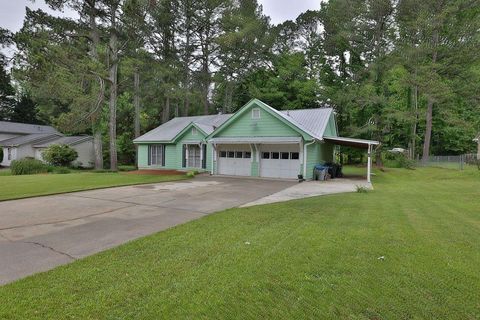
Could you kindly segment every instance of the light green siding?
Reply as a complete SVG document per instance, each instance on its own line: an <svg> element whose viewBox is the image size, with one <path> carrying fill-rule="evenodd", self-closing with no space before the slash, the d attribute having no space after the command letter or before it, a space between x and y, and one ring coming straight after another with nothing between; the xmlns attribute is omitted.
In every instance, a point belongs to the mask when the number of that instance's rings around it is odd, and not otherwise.
<svg viewBox="0 0 480 320"><path fill-rule="evenodd" d="M313 169L315 165L320 164L327 162L333 162L333 145L329 143L315 143L308 146L307 147L306 175L306 179L313 179Z"/></svg>
<svg viewBox="0 0 480 320"><path fill-rule="evenodd" d="M148 145L140 144L142 145L138 145L138 167L141 168L147 168L148 166Z"/></svg>
<svg viewBox="0 0 480 320"><path fill-rule="evenodd" d="M247 110L236 119L229 125L214 136L217 137L256 137L254 136L273 137L302 136L298 132L294 130L280 120L264 110L260 108L260 119L252 119L252 114L251 110L256 107L252 107Z"/></svg>
<svg viewBox="0 0 480 320"><path fill-rule="evenodd" d="M167 169L177 169L176 164L176 145L172 144L164 144L165 148L165 166L157 165L148 165L148 149L149 144L139 144L138 147L138 167L141 169L149 169L147 168L156 169L164 168Z"/></svg>
<svg viewBox="0 0 480 320"><path fill-rule="evenodd" d="M312 179L313 175L313 169L315 165L319 163L320 157L320 147L319 149L320 144L318 143L313 143L315 144L308 145L307 148L306 174L305 179Z"/></svg>
<svg viewBox="0 0 480 320"><path fill-rule="evenodd" d="M188 170L193 169L197 170L202 168L182 168L183 158L182 160L183 152L183 144L197 144L201 141L204 141L205 135L198 130L196 135L192 135L191 127L186 130L184 134L177 139L176 144L176 156L175 169L181 169ZM212 157L211 152L211 146L207 144L207 165L205 170L209 171L211 167L211 161Z"/></svg>
<svg viewBox="0 0 480 320"><path fill-rule="evenodd" d="M336 136L338 135L335 121L335 117L333 113L332 113L327 124L324 134L326 136Z"/></svg>
<svg viewBox="0 0 480 320"><path fill-rule="evenodd" d="M174 144L168 144L170 145L165 145L165 168L172 169L176 169L177 158L176 149L176 145Z"/></svg>

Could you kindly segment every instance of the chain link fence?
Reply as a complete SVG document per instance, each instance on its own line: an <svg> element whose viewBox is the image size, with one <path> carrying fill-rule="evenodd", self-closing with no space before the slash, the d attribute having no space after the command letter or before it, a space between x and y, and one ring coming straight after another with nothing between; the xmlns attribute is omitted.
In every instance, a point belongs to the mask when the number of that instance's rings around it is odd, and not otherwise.
<svg viewBox="0 0 480 320"><path fill-rule="evenodd" d="M464 154L462 155L457 155L433 156L429 156L428 161L422 161L422 159L416 159L417 166L422 167L436 167L461 170L476 168L480 170L480 159L478 154Z"/></svg>

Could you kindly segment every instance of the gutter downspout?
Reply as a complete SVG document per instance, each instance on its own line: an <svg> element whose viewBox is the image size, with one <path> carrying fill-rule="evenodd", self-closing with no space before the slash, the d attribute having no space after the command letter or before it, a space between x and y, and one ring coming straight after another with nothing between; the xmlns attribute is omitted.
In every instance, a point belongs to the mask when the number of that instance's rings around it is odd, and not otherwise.
<svg viewBox="0 0 480 320"><path fill-rule="evenodd" d="M216 146L216 144L212 143L212 153L211 170L211 175L214 175L214 166L217 165L217 162L215 158Z"/></svg>
<svg viewBox="0 0 480 320"><path fill-rule="evenodd" d="M303 178L306 179L307 168L307 147L311 145L316 142L316 139L313 139L311 142L304 144L303 161Z"/></svg>

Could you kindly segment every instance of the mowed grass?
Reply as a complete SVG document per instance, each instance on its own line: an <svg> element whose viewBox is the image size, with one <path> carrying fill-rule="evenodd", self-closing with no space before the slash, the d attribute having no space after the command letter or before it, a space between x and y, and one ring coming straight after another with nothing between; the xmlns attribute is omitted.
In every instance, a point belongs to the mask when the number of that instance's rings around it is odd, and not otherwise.
<svg viewBox="0 0 480 320"><path fill-rule="evenodd" d="M227 210L156 234L53 270L27 278L0 288L0 319L7 319L476 319L480 318L480 173L476 171L463 172L430 168L416 170L392 169L377 173L374 180L375 191L326 196L249 208Z"/></svg>
<svg viewBox="0 0 480 320"><path fill-rule="evenodd" d="M8 200L35 196L46 195L68 192L118 186L179 180L188 178L182 175L139 175L123 173L108 173L76 172L68 174L43 174L14 176L10 175L0 175L0 200Z"/></svg>

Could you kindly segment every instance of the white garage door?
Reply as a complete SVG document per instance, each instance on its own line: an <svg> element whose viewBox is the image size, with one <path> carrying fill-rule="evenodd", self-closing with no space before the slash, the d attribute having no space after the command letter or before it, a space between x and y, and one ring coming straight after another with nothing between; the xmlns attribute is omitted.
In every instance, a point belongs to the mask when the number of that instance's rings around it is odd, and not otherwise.
<svg viewBox="0 0 480 320"><path fill-rule="evenodd" d="M260 177L283 178L293 179L297 178L300 171L300 162L299 145L271 145L271 146L262 146L260 165Z"/></svg>
<svg viewBox="0 0 480 320"><path fill-rule="evenodd" d="M229 146L223 146L219 148L218 155L218 174L224 175L247 176L251 176L251 152L249 146L233 145Z"/></svg>

